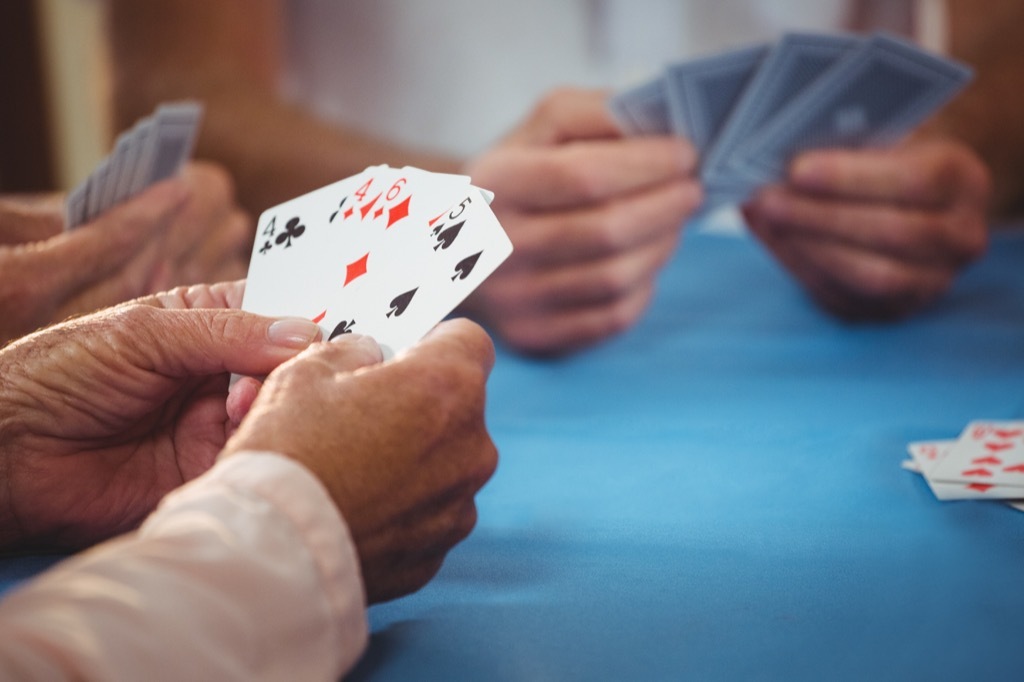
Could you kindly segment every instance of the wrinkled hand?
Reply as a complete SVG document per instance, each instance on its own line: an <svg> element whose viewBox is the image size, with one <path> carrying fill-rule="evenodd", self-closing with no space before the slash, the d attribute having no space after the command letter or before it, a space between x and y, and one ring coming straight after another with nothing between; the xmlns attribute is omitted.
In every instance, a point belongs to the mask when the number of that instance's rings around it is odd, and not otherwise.
<svg viewBox="0 0 1024 682"><path fill-rule="evenodd" d="M319 328L305 320L276 321L234 309L241 301L243 282L193 287L143 299L50 328L14 342L0 354L0 547L71 549L85 546L135 527L168 491L208 470L227 440L228 421L225 408L229 372L266 374L319 337Z"/></svg>
<svg viewBox="0 0 1024 682"><path fill-rule="evenodd" d="M494 360L492 342L478 326L464 319L441 323L417 345L382 365L379 347L368 337L341 336L329 343L317 344L269 375L242 424L225 449L225 456L244 449L273 450L291 457L308 467L325 485L349 526L359 555L368 602L376 602L394 598L422 587L439 569L446 553L469 533L477 520L474 496L494 472L498 456L484 424L485 384Z"/></svg>
<svg viewBox="0 0 1024 682"><path fill-rule="evenodd" d="M987 245L987 213L992 183L984 164L966 147L952 140L913 141L889 150L835 151L808 152L794 161L787 185L767 188L743 209L750 229L823 307L841 317L852 320L897 319L911 314L946 292L959 272L983 253Z"/></svg>
<svg viewBox="0 0 1024 682"><path fill-rule="evenodd" d="M208 282L231 281L245 276L253 243L254 228L248 214L237 206L234 185L227 172L219 166L204 162L191 162L183 171L182 180L189 189L190 197L168 228L165 239L164 262L151 291L160 291L176 286Z"/></svg>
<svg viewBox="0 0 1024 682"><path fill-rule="evenodd" d="M675 250L684 221L701 203L701 189L694 177L696 151L686 141L672 137L624 137L607 111L607 94L599 91L561 90L549 95L521 125L493 149L468 164L466 170L476 184L496 192L493 208L514 245L514 253L468 300L463 309L489 326L511 346L523 352L544 354L567 352L594 343L629 327L640 317L652 296L656 275Z"/></svg>
<svg viewBox="0 0 1024 682"><path fill-rule="evenodd" d="M78 313L90 311L150 293L153 275L161 261L162 235L188 199L188 190L180 180L159 183L135 199L113 209L89 225L68 233L63 232L63 220L59 213L51 211L34 212L10 203L0 206L0 321L0 343Z"/></svg>
<svg viewBox="0 0 1024 682"><path fill-rule="evenodd" d="M190 163L180 177L159 184L72 232L64 233L61 206L38 203L35 207L15 200L0 203L0 343L76 314L89 312L179 285L237 279L246 273L253 232L247 215L235 206L233 185L225 172L213 164Z"/></svg>

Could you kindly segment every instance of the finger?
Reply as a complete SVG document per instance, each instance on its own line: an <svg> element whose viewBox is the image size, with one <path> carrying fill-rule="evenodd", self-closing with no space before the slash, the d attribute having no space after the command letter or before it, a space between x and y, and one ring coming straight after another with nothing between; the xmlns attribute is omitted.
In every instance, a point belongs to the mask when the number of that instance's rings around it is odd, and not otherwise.
<svg viewBox="0 0 1024 682"><path fill-rule="evenodd" d="M521 215L505 219L516 250L506 267L537 269L550 268L604 258L662 240L668 235L677 235L685 222L701 203L701 190L697 183L685 180L660 185L647 191L624 196L605 203L571 210Z"/></svg>
<svg viewBox="0 0 1024 682"><path fill-rule="evenodd" d="M246 283L244 279L233 280L212 284L202 284L178 287L170 291L152 295L138 299L132 303L168 309L218 308L235 309L240 308L244 293Z"/></svg>
<svg viewBox="0 0 1024 682"><path fill-rule="evenodd" d="M0 244L8 244L12 245L43 241L60 234L63 230L63 217L57 207L41 206L42 207L26 206L18 202L4 199L0 204Z"/></svg>
<svg viewBox="0 0 1024 682"><path fill-rule="evenodd" d="M810 238L780 238L767 229L766 231L754 216L750 223L751 230L811 294L821 305L835 314L848 319L894 319L910 313L947 290L953 279L953 271L906 262L854 246Z"/></svg>
<svg viewBox="0 0 1024 682"><path fill-rule="evenodd" d="M987 203L990 182L984 166L974 155L960 145L938 142L912 144L889 149L811 151L798 157L791 167L789 179L796 187L809 191L856 200L935 208L945 207L958 200L965 200L982 207Z"/></svg>
<svg viewBox="0 0 1024 682"><path fill-rule="evenodd" d="M230 386L226 403L226 410L229 421L231 427L237 428L250 410L258 395L262 382L254 377L241 377Z"/></svg>
<svg viewBox="0 0 1024 682"><path fill-rule="evenodd" d="M147 305L131 304L113 309L107 314L118 319L115 326L126 335L125 343L136 364L168 376L189 377L228 373L256 376L267 374L283 362L297 355L320 338L321 332L316 324L304 319L288 318L275 319L237 310L203 308L190 310L162 309Z"/></svg>
<svg viewBox="0 0 1024 682"><path fill-rule="evenodd" d="M173 180L160 183L139 196L113 209L100 218L68 234L63 234L45 243L36 253L40 276L45 278L48 286L62 299L74 292L79 292L108 278L114 277L151 244L151 238L162 231L187 198L189 192L179 181ZM124 291L124 287L114 286L96 302L97 306L122 302L124 298L109 300Z"/></svg>
<svg viewBox="0 0 1024 682"><path fill-rule="evenodd" d="M558 268L512 272L485 282L468 303L469 308L485 307L506 314L526 314L530 312L555 311L606 304L627 296L638 287L645 287L652 281L677 248L679 240L679 232L672 232L655 242L599 260L580 263Z"/></svg>
<svg viewBox="0 0 1024 682"><path fill-rule="evenodd" d="M764 189L750 205L763 219L762 228L781 235L812 237L831 240L915 263L960 266L977 259L986 249L988 231L983 212L957 208L936 212L884 204L861 203L814 197L796 193L781 187Z"/></svg>
<svg viewBox="0 0 1024 682"><path fill-rule="evenodd" d="M522 147L504 150L482 163L500 163L500 169L476 168L475 172L501 177L501 193L496 199L498 206L509 204L528 210L552 210L602 202L668 182L692 178L697 156L691 145L681 138L639 137L613 141L602 141L568 144L553 148L538 148Z"/></svg>
<svg viewBox="0 0 1024 682"><path fill-rule="evenodd" d="M344 373L351 372L366 366L377 364L383 361L382 349L378 343L373 337L352 333L338 335L327 344L317 344L308 351L305 355L321 357L320 359L330 363L334 371Z"/></svg>
<svg viewBox="0 0 1024 682"><path fill-rule="evenodd" d="M520 318L513 316L502 319L498 332L506 342L521 352L539 355L558 355L568 353L584 348L628 329L641 317L649 304L655 288L651 284L631 292L629 296L617 300L609 304L537 315Z"/></svg>
<svg viewBox="0 0 1024 682"><path fill-rule="evenodd" d="M537 105L521 126L510 133L504 140L515 144L540 145L554 145L573 140L621 137L622 132L607 108L608 93L600 90L562 88L549 93Z"/></svg>
<svg viewBox="0 0 1024 682"><path fill-rule="evenodd" d="M246 213L233 211L216 225L201 244L178 266L182 283L188 283L236 279L245 275L253 240L253 229Z"/></svg>
<svg viewBox="0 0 1024 682"><path fill-rule="evenodd" d="M465 318L456 318L442 322L435 327L417 344L406 351L403 355L408 358L424 360L430 362L432 357L438 359L452 357L459 360L468 360L484 369L485 374L489 374L495 362L495 350L491 338L481 326Z"/></svg>

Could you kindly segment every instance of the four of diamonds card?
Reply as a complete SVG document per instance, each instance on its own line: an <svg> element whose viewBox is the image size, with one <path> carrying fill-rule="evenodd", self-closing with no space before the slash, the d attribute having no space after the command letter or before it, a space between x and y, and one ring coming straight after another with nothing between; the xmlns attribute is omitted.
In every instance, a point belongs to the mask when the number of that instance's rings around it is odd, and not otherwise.
<svg viewBox="0 0 1024 682"><path fill-rule="evenodd" d="M410 167L373 166L358 174L266 210L259 219L242 309L264 315L302 317L320 324L325 340L347 333L367 334L379 341L386 359L412 345L453 310L512 253L512 244L488 205L493 195L471 185L469 177L434 173Z"/></svg>

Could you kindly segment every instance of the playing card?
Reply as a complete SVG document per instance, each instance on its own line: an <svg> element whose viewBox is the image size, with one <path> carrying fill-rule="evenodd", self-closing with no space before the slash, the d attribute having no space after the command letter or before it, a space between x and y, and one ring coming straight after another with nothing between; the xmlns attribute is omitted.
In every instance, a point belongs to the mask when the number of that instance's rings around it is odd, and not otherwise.
<svg viewBox="0 0 1024 682"><path fill-rule="evenodd" d="M65 230L71 230L85 222L88 196L88 181L83 181L70 192L66 200L65 209Z"/></svg>
<svg viewBox="0 0 1024 682"><path fill-rule="evenodd" d="M671 133L671 127L665 85L662 78L660 77L611 96L608 104L613 116L625 132L632 135L665 135Z"/></svg>
<svg viewBox="0 0 1024 682"><path fill-rule="evenodd" d="M673 132L689 139L700 152L707 150L713 143L733 108L769 50L768 46L759 45L668 66L664 76L664 88L668 103L669 118Z"/></svg>
<svg viewBox="0 0 1024 682"><path fill-rule="evenodd" d="M65 229L70 230L92 220L110 208L137 194L151 185L177 174L191 155L202 112L202 106L194 101L160 105L154 116L141 119L131 130L120 133L110 155L101 161L89 177L69 194L66 204Z"/></svg>
<svg viewBox="0 0 1024 682"><path fill-rule="evenodd" d="M706 155L701 170L702 178L708 183L727 181L733 176L755 179L744 174L742 165L731 161L732 154L791 100L832 66L843 56L853 51L862 41L851 36L797 33L785 34L762 61L729 113L720 133Z"/></svg>
<svg viewBox="0 0 1024 682"><path fill-rule="evenodd" d="M380 343L386 358L413 344L445 317L511 254L512 247L484 198L475 188L465 188L461 199L435 222L429 233L433 238L433 246L425 249L424 244L412 230L387 234L369 254L370 262L364 275L357 281L337 292L328 305L329 312L324 326L334 334L343 329L373 336Z"/></svg>
<svg viewBox="0 0 1024 682"><path fill-rule="evenodd" d="M99 215L102 211L102 198L106 185L109 174L109 159L103 159L89 177L88 182L87 205L84 222L90 221Z"/></svg>
<svg viewBox="0 0 1024 682"><path fill-rule="evenodd" d="M926 474L930 480L954 483L966 483L978 486L1007 486L1017 488L1016 498L1024 498L1024 421L978 421L970 423L943 458Z"/></svg>
<svg viewBox="0 0 1024 682"><path fill-rule="evenodd" d="M845 147L849 148L890 144L920 123L962 89L971 77L971 70L963 64L927 53L907 42L887 35L876 34L825 72L765 124L738 155L740 163L762 182L778 181L784 177L789 162L797 153L814 148Z"/></svg>
<svg viewBox="0 0 1024 682"><path fill-rule="evenodd" d="M108 158L109 168L105 183L103 187L100 202L100 213L104 212L115 205L117 191L123 169L126 164L126 157L129 140L129 132L122 132L115 141L114 148Z"/></svg>
<svg viewBox="0 0 1024 682"><path fill-rule="evenodd" d="M191 155L202 114L202 106L196 102L179 102L160 105L155 112L153 135L155 139L152 155L148 160L148 168L144 169L144 186L146 187L176 175Z"/></svg>
<svg viewBox="0 0 1024 682"><path fill-rule="evenodd" d="M128 189L127 196L134 196L148 187L153 160L157 145L156 122L150 117L146 117L136 124L134 132L134 142L136 147L135 158L131 176L128 181Z"/></svg>
<svg viewBox="0 0 1024 682"><path fill-rule="evenodd" d="M945 482L933 479L934 472L939 463L945 459L957 441L951 440L939 440L909 443L907 449L918 472L922 474L938 500L985 499L1024 499L1024 489L1014 486L1005 486L995 485L982 481Z"/></svg>
<svg viewBox="0 0 1024 682"><path fill-rule="evenodd" d="M116 185L113 192L112 201L115 205L121 203L131 196L131 190L134 180L135 168L138 158L140 147L140 141L138 136L139 128L139 122L133 128L122 134L124 140Z"/></svg>
<svg viewBox="0 0 1024 682"><path fill-rule="evenodd" d="M270 209L261 216L242 309L272 316L304 316L319 323L326 338L352 332L374 336L388 357L414 343L449 313L511 253L511 244L489 208L487 199L462 176L431 174L412 168L395 169L378 166Z"/></svg>

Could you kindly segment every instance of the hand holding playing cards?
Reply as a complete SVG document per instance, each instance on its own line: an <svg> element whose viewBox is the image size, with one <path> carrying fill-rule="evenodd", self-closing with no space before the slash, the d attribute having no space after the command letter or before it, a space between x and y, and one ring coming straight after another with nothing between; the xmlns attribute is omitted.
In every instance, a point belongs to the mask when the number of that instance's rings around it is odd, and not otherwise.
<svg viewBox="0 0 1024 682"><path fill-rule="evenodd" d="M0 354L0 470L4 473L0 491L0 547L77 548L135 527L167 492L209 468L227 440L225 401L229 372L264 375L320 337L317 325L301 320L277 321L235 309L242 299L242 282L209 286L199 286L150 297L68 322L15 341Z"/></svg>
<svg viewBox="0 0 1024 682"><path fill-rule="evenodd" d="M382 365L380 350L370 338L346 334L327 344L317 344L268 376L250 412L225 449L226 454L246 449L269 449L292 457L310 468L324 483L348 524L359 554L367 597L371 603L391 599L419 588L437 572L448 550L468 534L477 520L474 495L494 472L498 456L484 424L485 384L494 360L493 345L477 325L462 319L442 323L419 343Z"/></svg>
<svg viewBox="0 0 1024 682"><path fill-rule="evenodd" d="M465 308L519 350L538 353L564 352L593 343L629 327L641 315L651 297L657 273L675 249L683 223L701 202L701 190L693 176L697 154L687 141L669 136L625 138L607 111L607 93L595 91L561 90L549 96L520 127L494 148L469 164L467 171L475 183L496 193L492 206L516 249L508 261L468 299Z"/></svg>
<svg viewBox="0 0 1024 682"><path fill-rule="evenodd" d="M889 150L811 151L793 161L787 185L766 188L743 209L751 229L826 310L848 319L891 319L908 315L946 292L960 270L981 255L987 244L987 211L991 183L987 169L971 150L954 141L915 141Z"/></svg>
<svg viewBox="0 0 1024 682"><path fill-rule="evenodd" d="M17 207L0 207L0 329L0 342L6 341L73 314L91 311L151 292L152 279L162 260L162 236L188 199L188 190L179 180L163 183L95 220L88 228L66 233L60 231L61 221L59 215L48 213L31 214Z"/></svg>

